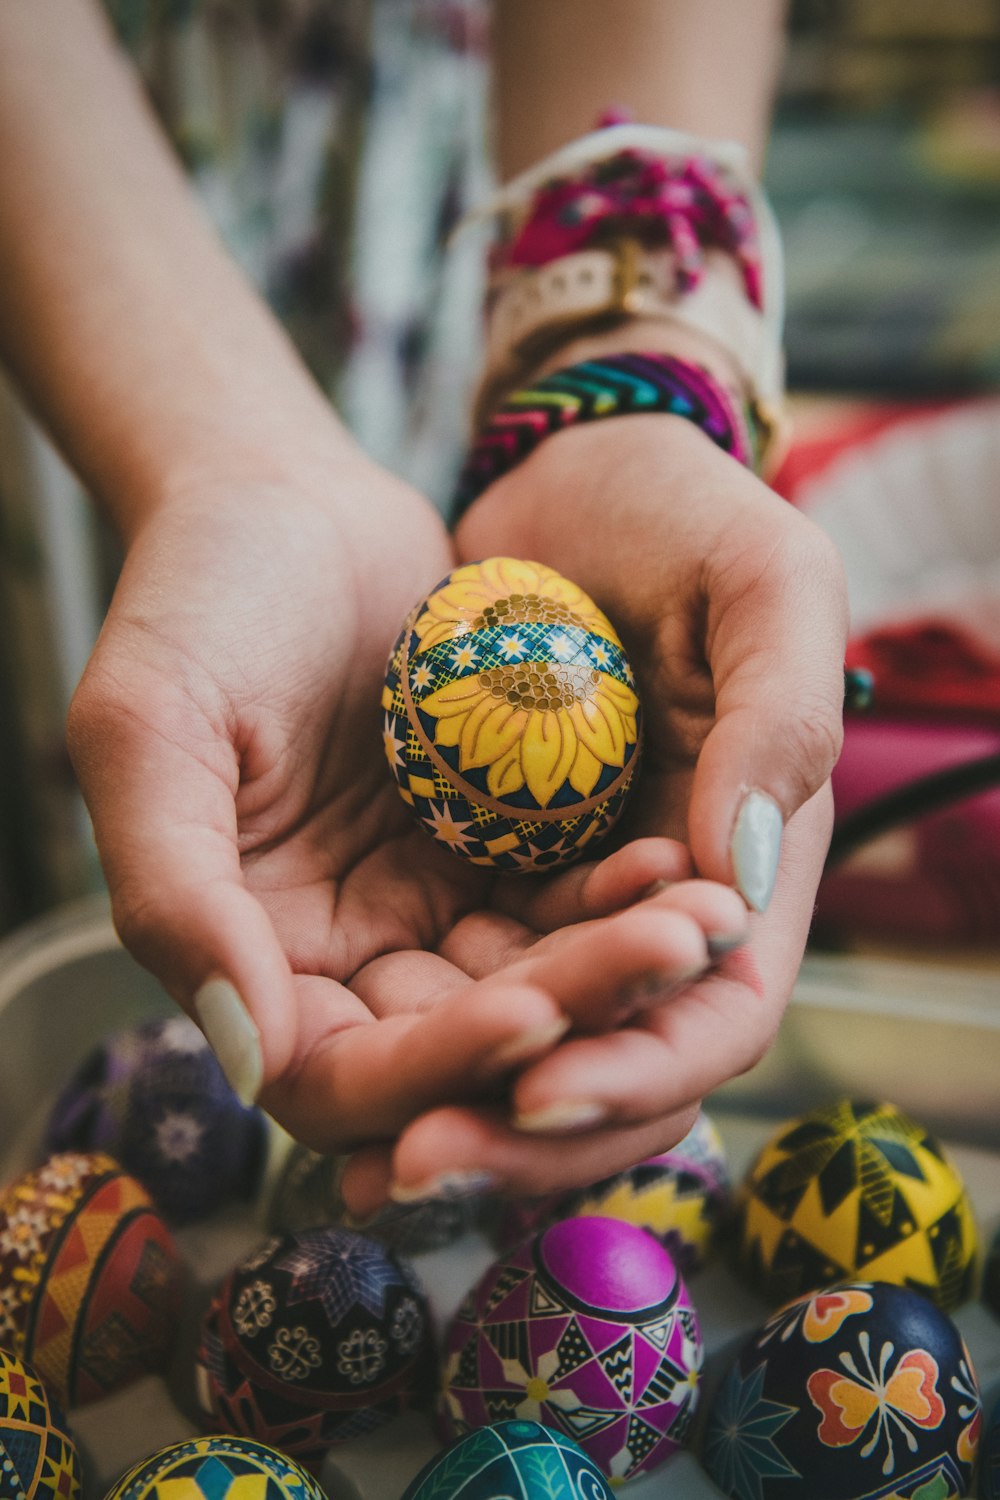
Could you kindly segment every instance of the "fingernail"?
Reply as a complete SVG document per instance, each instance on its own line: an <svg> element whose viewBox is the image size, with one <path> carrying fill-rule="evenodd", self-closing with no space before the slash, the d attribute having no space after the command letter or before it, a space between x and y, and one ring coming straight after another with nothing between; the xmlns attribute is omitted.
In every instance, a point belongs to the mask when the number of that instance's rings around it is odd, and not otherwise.
<svg viewBox="0 0 1000 1500"><path fill-rule="evenodd" d="M707 966L699 965L686 970L670 973L652 971L639 977L623 987L619 993L619 999L623 1012L628 1013L645 1010L664 1002L687 987L706 973Z"/></svg>
<svg viewBox="0 0 1000 1500"><path fill-rule="evenodd" d="M709 958L714 962L719 960L744 945L747 941L747 934L743 933L737 936L725 934L710 934L706 936L706 946Z"/></svg>
<svg viewBox="0 0 1000 1500"><path fill-rule="evenodd" d="M408 1204L431 1199L450 1200L466 1198L480 1195L490 1191L496 1187L496 1180L492 1173L482 1170L472 1170L444 1173L416 1185L410 1186L394 1183L389 1187L389 1195L393 1202L399 1204Z"/></svg>
<svg viewBox="0 0 1000 1500"><path fill-rule="evenodd" d="M639 893L638 900L642 901L654 898L662 892L670 888L671 882L661 879L656 879L649 884Z"/></svg>
<svg viewBox="0 0 1000 1500"><path fill-rule="evenodd" d="M563 1016L552 1022L525 1032L501 1045L495 1050L489 1062L501 1070L521 1063L553 1046L569 1030L571 1023L570 1018Z"/></svg>
<svg viewBox="0 0 1000 1500"><path fill-rule="evenodd" d="M206 981L195 994L194 1007L202 1029L221 1066L226 1079L242 1103L248 1107L255 1103L262 1083L263 1067L258 1030L231 981L218 977Z"/></svg>
<svg viewBox="0 0 1000 1500"><path fill-rule="evenodd" d="M607 1107L596 1101L560 1101L539 1110L518 1114L513 1121L515 1128L526 1133L553 1134L571 1133L595 1126L607 1117Z"/></svg>
<svg viewBox="0 0 1000 1500"><path fill-rule="evenodd" d="M758 912L765 911L772 897L780 856L783 825L781 812L776 802L764 792L752 790L745 797L738 813L731 843L731 851L737 888L752 909Z"/></svg>

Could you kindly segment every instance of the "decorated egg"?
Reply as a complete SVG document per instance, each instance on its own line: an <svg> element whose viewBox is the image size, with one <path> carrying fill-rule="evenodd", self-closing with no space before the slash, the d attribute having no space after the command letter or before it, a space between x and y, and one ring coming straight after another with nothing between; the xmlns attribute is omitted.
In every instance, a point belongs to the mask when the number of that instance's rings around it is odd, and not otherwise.
<svg viewBox="0 0 1000 1500"><path fill-rule="evenodd" d="M73 1407L92 1401L168 1364L174 1345L182 1296L182 1268L170 1231L142 1186L106 1154L55 1154L41 1167L10 1184L0 1197L0 1342L30 1361L58 1399Z"/></svg>
<svg viewBox="0 0 1000 1500"><path fill-rule="evenodd" d="M204 1319L196 1371L197 1396L205 1418L216 1427L274 1445L311 1468L320 1464L329 1446L373 1430L410 1402L429 1383L430 1319L425 1295L413 1271L378 1242L344 1228L302 1231L271 1239L227 1275Z"/></svg>
<svg viewBox="0 0 1000 1500"><path fill-rule="evenodd" d="M983 1440L981 1452L980 1487L982 1500L1000 1500L1000 1402L994 1408Z"/></svg>
<svg viewBox="0 0 1000 1500"><path fill-rule="evenodd" d="M983 1300L995 1315L1000 1319L1000 1231L999 1229L992 1243L985 1267L983 1283Z"/></svg>
<svg viewBox="0 0 1000 1500"><path fill-rule="evenodd" d="M213 1435L175 1443L144 1459L122 1476L106 1495L105 1500L327 1500L314 1479L290 1457L257 1442L229 1435Z"/></svg>
<svg viewBox="0 0 1000 1500"><path fill-rule="evenodd" d="M504 1247L558 1218L599 1215L634 1223L656 1236L685 1275L700 1268L710 1256L714 1236L729 1203L729 1173L723 1143L711 1119L701 1110L690 1132L673 1148L590 1186L564 1195L511 1203L496 1237Z"/></svg>
<svg viewBox="0 0 1000 1500"><path fill-rule="evenodd" d="M858 1276L913 1287L947 1310L955 1308L971 1294L978 1245L975 1225L963 1181L934 1137L893 1105L840 1101L782 1127L763 1148L747 1175L737 1205L734 1253L738 1269L747 1282L775 1305L819 1286Z"/></svg>
<svg viewBox="0 0 1000 1500"><path fill-rule="evenodd" d="M404 1491L401 1500L504 1500L515 1495L522 1500L611 1500L613 1492L598 1467L577 1443L562 1433L531 1420L513 1419L471 1431L425 1465Z"/></svg>
<svg viewBox="0 0 1000 1500"><path fill-rule="evenodd" d="M354 1227L340 1192L340 1181L347 1156L323 1156L298 1143L289 1151L267 1208L267 1228L276 1233L333 1225ZM480 1199L468 1197L422 1201L404 1205L389 1204L364 1225L364 1233L402 1254L413 1255L443 1248L477 1225L482 1212Z"/></svg>
<svg viewBox="0 0 1000 1500"><path fill-rule="evenodd" d="M544 869L574 860L610 830L619 816L638 769L641 714L632 671L614 627L582 590L543 564L496 557L455 569L408 617L391 654L382 700L385 751L400 794L418 822L437 842L479 865L512 872Z"/></svg>
<svg viewBox="0 0 1000 1500"><path fill-rule="evenodd" d="M0 1347L0 1495L5 1500L78 1500L81 1483L80 1461L63 1416L33 1368L6 1350Z"/></svg>
<svg viewBox="0 0 1000 1500"><path fill-rule="evenodd" d="M967 1495L979 1440L980 1408L977 1380L961 1337L949 1317L920 1294L887 1283L849 1282L799 1299L775 1314L750 1338L728 1372L711 1406L703 1446L703 1464L724 1494L736 1500L914 1500L944 1500Z"/></svg>
<svg viewBox="0 0 1000 1500"><path fill-rule="evenodd" d="M161 1213L178 1224L203 1218L228 1199L252 1195L262 1170L266 1140L265 1119L259 1110L245 1108L230 1087L215 1056L198 1027L186 1017L179 1015L154 1021L110 1037L87 1058L59 1096L48 1123L46 1142L48 1151L101 1150L109 1152L146 1187Z"/></svg>
<svg viewBox="0 0 1000 1500"><path fill-rule="evenodd" d="M593 1217L561 1220L492 1264L460 1308L447 1334L442 1411L444 1430L451 1438L504 1419L535 1420L575 1439L611 1480L619 1481L660 1464L685 1440L697 1399L702 1346L697 1319L680 1274L666 1251L645 1231L616 1219Z"/></svg>

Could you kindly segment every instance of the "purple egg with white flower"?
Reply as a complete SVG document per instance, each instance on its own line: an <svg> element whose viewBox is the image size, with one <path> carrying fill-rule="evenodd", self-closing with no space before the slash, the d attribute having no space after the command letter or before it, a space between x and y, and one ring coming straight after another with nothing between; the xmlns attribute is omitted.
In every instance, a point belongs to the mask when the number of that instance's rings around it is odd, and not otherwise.
<svg viewBox="0 0 1000 1500"><path fill-rule="evenodd" d="M257 1186L265 1157L266 1123L261 1110L245 1107L234 1093L200 1029L183 1014L155 1020L110 1036L86 1058L58 1097L47 1124L45 1151L108 1151L146 1188L159 1210L176 1225L203 1219L228 1200L251 1197Z"/></svg>
<svg viewBox="0 0 1000 1500"><path fill-rule="evenodd" d="M451 1439L477 1428L510 1419L537 1421L573 1438L611 1480L619 1482L658 1466L685 1442L697 1401L703 1348L697 1317L681 1275L667 1251L647 1232L623 1221L594 1216L561 1220L495 1262L466 1298L449 1329L446 1343L441 1414L445 1432Z"/></svg>

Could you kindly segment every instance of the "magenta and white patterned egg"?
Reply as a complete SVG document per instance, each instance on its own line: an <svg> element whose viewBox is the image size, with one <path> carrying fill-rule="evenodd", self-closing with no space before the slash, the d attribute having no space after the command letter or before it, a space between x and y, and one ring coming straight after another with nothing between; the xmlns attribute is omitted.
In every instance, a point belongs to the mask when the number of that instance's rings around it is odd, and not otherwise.
<svg viewBox="0 0 1000 1500"><path fill-rule="evenodd" d="M684 1283L668 1252L645 1231L623 1221L597 1216L560 1220L493 1264L466 1298L447 1334L441 1415L446 1434L453 1439L473 1429L511 1418L536 1420L573 1438L617 1482L659 1465L685 1441L697 1400L703 1349L697 1318Z"/></svg>

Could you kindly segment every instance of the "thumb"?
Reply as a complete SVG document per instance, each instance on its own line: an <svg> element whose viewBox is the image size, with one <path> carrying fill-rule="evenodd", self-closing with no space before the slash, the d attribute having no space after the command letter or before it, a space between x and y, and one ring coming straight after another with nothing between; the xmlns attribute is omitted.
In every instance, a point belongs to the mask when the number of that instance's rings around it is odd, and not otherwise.
<svg viewBox="0 0 1000 1500"><path fill-rule="evenodd" d="M773 517L765 545L731 536L726 553L710 566L706 589L708 602L707 653L715 690L715 722L698 755L689 808L689 840L699 873L736 886L754 911L767 909L778 870L784 824L829 778L842 744L843 659L847 628L846 591L839 554L822 531L787 506L781 518Z"/></svg>
<svg viewBox="0 0 1000 1500"><path fill-rule="evenodd" d="M116 928L129 951L158 978L179 1005L199 1023L234 1090L246 1104L288 1066L296 1046L296 1013L291 969L267 912L245 886L239 855L235 803L240 773L234 748L179 693L143 694L141 718L134 700L101 692L86 675L71 708L68 737L72 759L93 821L95 836L109 889Z"/></svg>

